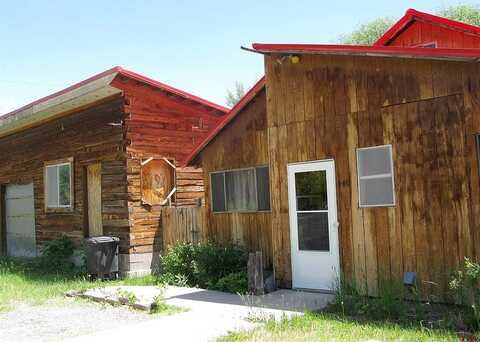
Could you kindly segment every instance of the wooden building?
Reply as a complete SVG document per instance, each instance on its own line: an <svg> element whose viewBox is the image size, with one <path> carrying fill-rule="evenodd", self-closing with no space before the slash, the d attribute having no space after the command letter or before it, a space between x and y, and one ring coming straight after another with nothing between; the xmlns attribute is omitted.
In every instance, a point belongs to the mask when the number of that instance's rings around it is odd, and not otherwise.
<svg viewBox="0 0 480 342"><path fill-rule="evenodd" d="M209 220L208 233L211 238L243 243L253 250L261 250L274 270L279 286L323 290L331 290L341 273L370 294L376 294L384 280L402 280L404 272L416 272L419 286L441 297L446 293L448 275L467 257L480 259L480 200L478 135L480 131L480 89L479 50L480 28L410 10L373 46L286 44L254 44L252 50L265 56L265 76L227 116L219 126L188 158L188 164L203 166ZM262 203L267 196L271 198L268 204Z"/></svg>
<svg viewBox="0 0 480 342"><path fill-rule="evenodd" d="M79 244L83 238L90 236L111 235L120 237L120 265L123 273L147 272L162 248L160 207L165 205L174 206L198 206L203 197L202 169L178 167L192 150L218 123L228 109L122 68L116 67L0 117L0 180L1 254L20 256L33 256L38 254L44 242L65 234Z"/></svg>

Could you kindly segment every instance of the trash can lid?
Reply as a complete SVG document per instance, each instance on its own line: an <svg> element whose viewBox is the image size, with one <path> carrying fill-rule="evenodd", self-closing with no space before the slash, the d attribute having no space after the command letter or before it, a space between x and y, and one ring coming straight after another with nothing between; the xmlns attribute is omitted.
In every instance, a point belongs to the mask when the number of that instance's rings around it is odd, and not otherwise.
<svg viewBox="0 0 480 342"><path fill-rule="evenodd" d="M85 241L90 244L99 244L113 242L119 242L120 239L117 237L103 236L100 236L96 237L86 238Z"/></svg>

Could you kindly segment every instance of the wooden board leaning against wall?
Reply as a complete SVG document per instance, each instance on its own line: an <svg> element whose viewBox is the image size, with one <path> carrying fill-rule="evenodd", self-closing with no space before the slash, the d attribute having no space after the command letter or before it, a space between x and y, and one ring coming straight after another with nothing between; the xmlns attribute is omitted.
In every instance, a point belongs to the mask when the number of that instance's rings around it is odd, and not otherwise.
<svg viewBox="0 0 480 342"><path fill-rule="evenodd" d="M478 65L473 63L386 58L302 55L300 64L276 63L280 56L266 56L268 143L272 190L272 208L273 260L279 281L287 286L291 282L290 245L287 200L286 163L334 158L336 165L339 229L342 273L370 294L376 294L383 281L400 279L405 271L416 271L423 288L440 297L444 298L449 272L461 263L464 257L477 257L480 250L478 169L473 134L480 132L480 114ZM394 164L396 205L388 208L358 208L356 148L392 143Z"/></svg>

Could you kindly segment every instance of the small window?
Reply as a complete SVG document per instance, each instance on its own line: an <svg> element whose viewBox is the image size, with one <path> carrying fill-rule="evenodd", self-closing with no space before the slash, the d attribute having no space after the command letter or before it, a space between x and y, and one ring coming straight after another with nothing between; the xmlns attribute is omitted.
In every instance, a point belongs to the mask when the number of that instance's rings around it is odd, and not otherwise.
<svg viewBox="0 0 480 342"><path fill-rule="evenodd" d="M214 212L265 211L270 210L270 201L269 176L268 167L257 167L237 170L210 173L211 190L212 210Z"/></svg>
<svg viewBox="0 0 480 342"><path fill-rule="evenodd" d="M392 157L392 149L391 145L385 145L383 146L361 148L357 149L358 188L359 194L359 207L370 207L395 206L394 189L393 162Z"/></svg>
<svg viewBox="0 0 480 342"><path fill-rule="evenodd" d="M72 160L66 160L46 163L45 168L45 202L46 208L69 208L73 207L72 174Z"/></svg>

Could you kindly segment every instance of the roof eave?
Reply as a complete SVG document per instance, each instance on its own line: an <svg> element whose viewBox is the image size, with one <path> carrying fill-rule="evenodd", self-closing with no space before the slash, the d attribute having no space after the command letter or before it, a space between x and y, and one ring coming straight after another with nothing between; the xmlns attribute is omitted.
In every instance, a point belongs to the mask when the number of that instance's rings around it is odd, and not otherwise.
<svg viewBox="0 0 480 342"><path fill-rule="evenodd" d="M33 126L46 122L59 117L66 113L69 113L79 108L83 108L91 104L113 96L122 92L121 90L110 86L110 83L117 74L119 72L114 68L72 86L27 105L7 114L3 117L0 117L0 138Z"/></svg>
<svg viewBox="0 0 480 342"><path fill-rule="evenodd" d="M253 44L253 48L259 52L269 54L307 54L330 55L359 56L382 57L403 58L460 61L477 61L480 57L480 50L476 49L458 49L436 48L418 48L409 47L405 48L393 47L376 46L334 45L291 44Z"/></svg>

